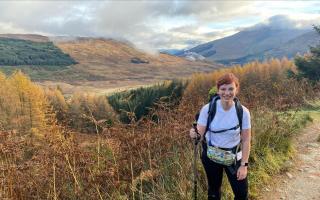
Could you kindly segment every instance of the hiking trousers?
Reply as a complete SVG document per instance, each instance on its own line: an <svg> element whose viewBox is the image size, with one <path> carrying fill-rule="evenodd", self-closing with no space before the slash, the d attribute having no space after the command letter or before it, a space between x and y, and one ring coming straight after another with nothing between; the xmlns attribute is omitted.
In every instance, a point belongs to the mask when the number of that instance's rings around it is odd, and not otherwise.
<svg viewBox="0 0 320 200"><path fill-rule="evenodd" d="M230 168L214 162L209 159L206 154L205 150L202 154L201 159L207 176L208 188L208 200L220 200L221 198L221 188L223 175L223 171L225 171L234 194L234 200L248 200L248 183L247 176L245 179L241 180L237 180L237 176L236 169L231 170ZM237 166L241 165L240 164L240 161L238 161Z"/></svg>

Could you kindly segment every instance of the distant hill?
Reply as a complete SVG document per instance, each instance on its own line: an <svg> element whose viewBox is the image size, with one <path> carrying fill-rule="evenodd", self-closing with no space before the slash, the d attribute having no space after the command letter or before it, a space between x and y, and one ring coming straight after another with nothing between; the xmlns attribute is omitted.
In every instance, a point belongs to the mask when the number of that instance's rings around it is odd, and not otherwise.
<svg viewBox="0 0 320 200"><path fill-rule="evenodd" d="M40 35L32 34L0 34L0 38L7 38L16 39L27 40L35 42L48 42L50 41L48 37Z"/></svg>
<svg viewBox="0 0 320 200"><path fill-rule="evenodd" d="M26 65L41 66L39 65L48 66L66 66L71 65L76 63L70 56L64 53L51 42L46 41L44 42L36 42L28 40L17 39L13 39L8 37L0 37L0 65L11 66ZM19 35L19 38L22 38L21 35Z"/></svg>
<svg viewBox="0 0 320 200"><path fill-rule="evenodd" d="M132 44L128 42L109 39L81 37L49 37L50 42L47 42L44 36L31 35L19 35L19 39L12 39L10 36L17 38L17 35L7 35L9 36L0 40L6 43L0 52L0 56L4 55L12 61L18 57L23 57L25 62L13 63L17 67L11 66L1 66L8 62L4 61L0 65L0 69L8 74L12 73L14 70L19 69L30 75L32 79L39 82L39 84L52 87L59 85L65 93L72 93L76 91L110 91L114 88L135 87L133 86L153 84L160 81L171 79L187 77L196 72L208 72L225 66L205 61L193 61L183 58L166 54L167 53L152 54L136 49ZM54 55L58 57L61 55L69 55L74 64L62 68L48 67L50 59L46 58L42 55ZM36 58L45 58L46 63L41 63L38 65L29 61L30 57L32 61ZM28 38L34 41L23 40ZM41 38L44 40L36 40ZM7 52L6 54L1 52Z"/></svg>
<svg viewBox="0 0 320 200"><path fill-rule="evenodd" d="M109 81L152 79L158 79L162 80L188 76L195 72L203 72L210 71L222 67L221 65L210 63L212 62L193 62L179 57L161 53L153 55L139 50L134 47L129 43L117 41L112 39L77 38L79 39L54 43L66 53L76 60L79 64L74 67L77 69Z"/></svg>
<svg viewBox="0 0 320 200"><path fill-rule="evenodd" d="M302 55L308 52L310 46L315 46L313 45L319 44L320 39L318 35L315 31L311 31L306 33L292 39L284 43L277 46L277 47L273 48L253 54L246 55L246 56L234 59L219 60L215 61L224 64L236 64L240 63L240 64L256 60L262 61L271 58L277 58L288 57L289 59L294 57L298 54Z"/></svg>
<svg viewBox="0 0 320 200"><path fill-rule="evenodd" d="M319 37L314 32L311 25L307 25L307 21L302 19L300 20L294 20L285 15L275 15L265 20L250 27L244 28L235 34L196 46L190 49L178 50L175 49L174 54L183 57L188 57L190 54L195 53L195 55L201 55L207 60L229 65L234 64L244 64L244 63L256 60L262 61L273 57L278 58L287 57L292 58L298 53L303 54L309 51L309 45L314 45L319 41Z"/></svg>
<svg viewBox="0 0 320 200"><path fill-rule="evenodd" d="M282 29L266 26L261 27L252 29L247 29L239 32L231 36L220 39L197 46L188 50L187 52L194 52L203 56L208 60L218 62L225 64L237 63L243 63L252 60L259 59L263 59L268 58L263 56L262 52L270 51L270 55L276 55L279 57L288 56L285 52L289 52L292 54L296 54L298 49L296 48L303 48L307 47L307 44L299 44L303 46L299 46L291 47L295 49L288 49L277 54L271 53L272 51L280 48L288 42L308 32L308 30L302 29ZM177 54L180 56L184 56L184 54ZM287 48L290 48L287 44ZM305 35L308 36L313 36L311 35Z"/></svg>
<svg viewBox="0 0 320 200"><path fill-rule="evenodd" d="M309 46L314 46L320 42L320 38L318 34L314 31L311 31L292 39L287 42L283 44L278 46L279 47L264 52L264 56L267 57L279 57L285 55L290 58L294 57L297 53L303 54L309 51Z"/></svg>

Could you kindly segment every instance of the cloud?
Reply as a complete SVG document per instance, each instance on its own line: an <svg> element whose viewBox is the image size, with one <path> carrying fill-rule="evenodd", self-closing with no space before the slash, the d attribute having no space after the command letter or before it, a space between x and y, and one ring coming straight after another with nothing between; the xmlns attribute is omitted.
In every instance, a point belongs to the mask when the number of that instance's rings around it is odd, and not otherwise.
<svg viewBox="0 0 320 200"><path fill-rule="evenodd" d="M238 6L235 10L233 5L244 5L248 3L237 3L214 1L111 1L92 1L88 2L82 1L61 1L57 2L51 1L0 1L0 32L4 33L38 33L48 35L69 35L109 37L129 40L141 47L146 46L146 48L163 47L157 45L169 45L168 41L174 44L174 38L167 39L170 37L177 37L176 41L186 40L186 44L191 43L187 40L193 40L204 37L197 34L194 30L184 34L178 34L176 30L171 33L166 30L165 26L177 26L187 24L190 17L194 19L195 25L200 26L207 21L221 20L229 14L236 13L229 11L240 10ZM176 22L170 25L170 21ZM186 37L196 37L192 39Z"/></svg>
<svg viewBox="0 0 320 200"><path fill-rule="evenodd" d="M269 28L282 30L287 29L310 29L312 28L312 24L314 24L315 20L298 20L294 19L289 16L285 15L275 15L262 22L248 28L242 28L244 29L239 28L238 30L255 30L264 27L269 27Z"/></svg>
<svg viewBox="0 0 320 200"><path fill-rule="evenodd" d="M175 14L178 15L185 15L183 16L192 15L194 16L200 21L210 22L215 21L223 21L231 19L235 17L235 16L239 17L243 16L248 15L248 11L251 9L251 5L254 3L250 1L207 1L199 0L197 1L184 1L176 6Z"/></svg>
<svg viewBox="0 0 320 200"><path fill-rule="evenodd" d="M279 29L289 29L293 27L296 27L297 22L291 19L287 16L283 15L275 15L277 16L273 16L268 19L267 24L272 27Z"/></svg>
<svg viewBox="0 0 320 200"><path fill-rule="evenodd" d="M81 11L80 7L85 5L85 2L80 2L76 5L71 1L67 2L41 1L0 1L0 22L3 24L11 24L13 29L27 33L63 34L68 34L72 30L68 27L73 24L79 24L76 29L81 34L86 31L86 27L82 25L88 20L84 17L85 13L81 15ZM0 26L0 31L4 32L4 26Z"/></svg>
<svg viewBox="0 0 320 200"><path fill-rule="evenodd" d="M250 19L265 19L266 21L263 25L274 25L280 27L284 27L294 24L298 27L305 26L307 22L293 22L285 16L279 15L268 20L267 19L271 14L266 15L269 11L263 9L262 2L249 1L177 1L158 1L154 0L150 1L135 1L131 0L123 1L77 1L0 1L0 33L35 33L47 35L53 35L107 37L129 41L135 44L138 48L147 50L163 48L183 48L216 39L236 32L244 27L252 26L254 21ZM277 3L276 7L268 3L263 2L267 7L272 9L274 15L277 7L281 8L280 12L284 12L286 7L287 2L281 3ZM306 3L301 4L307 9ZM303 11L293 13L296 15ZM245 23L242 19L246 18Z"/></svg>

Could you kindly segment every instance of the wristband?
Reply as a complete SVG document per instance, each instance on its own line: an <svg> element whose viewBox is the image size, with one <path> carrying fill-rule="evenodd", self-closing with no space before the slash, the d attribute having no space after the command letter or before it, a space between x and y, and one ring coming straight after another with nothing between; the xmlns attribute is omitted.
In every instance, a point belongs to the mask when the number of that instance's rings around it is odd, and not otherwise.
<svg viewBox="0 0 320 200"><path fill-rule="evenodd" d="M246 163L241 163L240 166L244 166L248 167L248 162L244 162Z"/></svg>

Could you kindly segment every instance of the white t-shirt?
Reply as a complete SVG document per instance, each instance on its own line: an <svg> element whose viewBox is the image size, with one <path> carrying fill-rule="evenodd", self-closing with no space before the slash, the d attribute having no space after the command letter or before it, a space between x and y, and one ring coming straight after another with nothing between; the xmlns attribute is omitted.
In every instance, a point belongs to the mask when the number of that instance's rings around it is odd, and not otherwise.
<svg viewBox="0 0 320 200"><path fill-rule="evenodd" d="M237 115L235 106L234 105L227 111L224 110L221 104L221 100L217 100L217 104L216 113L214 118L210 125L210 130L215 131L223 130L232 128L238 125L239 123ZM236 130L231 130L220 133L213 133L209 131L206 134L206 140L207 142L211 141L211 144L217 147L226 148L231 148L239 144L240 140L240 127ZM205 126L207 125L209 103L202 107L197 123L200 125ZM246 107L242 106L243 108L243 114L242 129L250 129L251 127L250 116L250 112Z"/></svg>

